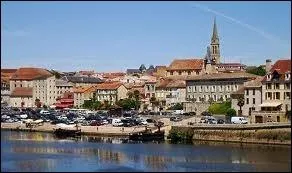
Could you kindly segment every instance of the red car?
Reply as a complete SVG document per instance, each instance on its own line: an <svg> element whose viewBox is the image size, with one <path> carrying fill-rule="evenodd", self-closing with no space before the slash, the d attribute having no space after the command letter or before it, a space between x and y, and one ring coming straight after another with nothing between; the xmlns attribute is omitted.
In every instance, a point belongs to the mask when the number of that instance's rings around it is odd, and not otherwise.
<svg viewBox="0 0 292 173"><path fill-rule="evenodd" d="M94 120L90 122L90 126L99 126L103 125L102 121L98 121Z"/></svg>

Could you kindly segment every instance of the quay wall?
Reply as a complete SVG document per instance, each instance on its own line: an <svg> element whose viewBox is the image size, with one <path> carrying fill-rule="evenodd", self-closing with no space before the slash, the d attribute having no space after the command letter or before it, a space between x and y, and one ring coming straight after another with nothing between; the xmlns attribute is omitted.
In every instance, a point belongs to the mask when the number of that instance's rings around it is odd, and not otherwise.
<svg viewBox="0 0 292 173"><path fill-rule="evenodd" d="M279 124L277 125L261 125L263 126L257 125L258 126L242 125L238 126L238 125L217 126L212 125L208 126L172 126L169 132L169 136L168 137L172 140L191 140L214 141L230 142L251 143L274 144L291 145L291 124Z"/></svg>
<svg viewBox="0 0 292 173"><path fill-rule="evenodd" d="M97 136L119 136L121 137L128 136L132 133L140 132L141 131L145 130L145 127L118 127L113 127L109 125L105 125L101 126L91 126L82 126L78 128L80 129L81 127L81 133L82 135ZM52 125L48 123L44 123L44 125L32 128L29 128L25 127L25 124L15 123L1 123L1 130L23 131L34 132L42 132L53 133L55 128L56 128L56 125Z"/></svg>

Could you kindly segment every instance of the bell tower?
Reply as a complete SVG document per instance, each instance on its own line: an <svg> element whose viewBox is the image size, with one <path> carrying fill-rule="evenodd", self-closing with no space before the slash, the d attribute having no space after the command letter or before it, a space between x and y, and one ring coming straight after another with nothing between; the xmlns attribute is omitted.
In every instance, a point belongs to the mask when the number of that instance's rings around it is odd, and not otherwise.
<svg viewBox="0 0 292 173"><path fill-rule="evenodd" d="M217 30L216 21L216 17L214 20L213 29L213 33L212 35L210 47L211 47L211 64L220 64L220 47L219 38Z"/></svg>

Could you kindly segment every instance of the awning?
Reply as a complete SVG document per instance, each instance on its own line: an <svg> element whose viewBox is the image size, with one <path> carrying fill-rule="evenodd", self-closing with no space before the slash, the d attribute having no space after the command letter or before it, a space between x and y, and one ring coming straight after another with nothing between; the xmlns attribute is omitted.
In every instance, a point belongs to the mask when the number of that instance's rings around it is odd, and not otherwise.
<svg viewBox="0 0 292 173"><path fill-rule="evenodd" d="M282 104L281 102L267 102L263 103L260 105L258 106L263 107L276 107Z"/></svg>

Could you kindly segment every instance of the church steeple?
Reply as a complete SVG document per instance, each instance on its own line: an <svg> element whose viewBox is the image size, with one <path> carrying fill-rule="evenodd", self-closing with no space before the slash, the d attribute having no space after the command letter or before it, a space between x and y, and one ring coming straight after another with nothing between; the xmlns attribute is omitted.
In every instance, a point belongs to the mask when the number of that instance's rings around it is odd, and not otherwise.
<svg viewBox="0 0 292 173"><path fill-rule="evenodd" d="M210 41L215 42L219 42L218 32L217 31L216 19L215 17L213 27L213 31L212 40Z"/></svg>
<svg viewBox="0 0 292 173"><path fill-rule="evenodd" d="M217 28L216 22L216 18L214 18L213 31L211 41L211 45L210 43L211 49L211 56L212 64L219 64L220 62L220 46L218 33Z"/></svg>

